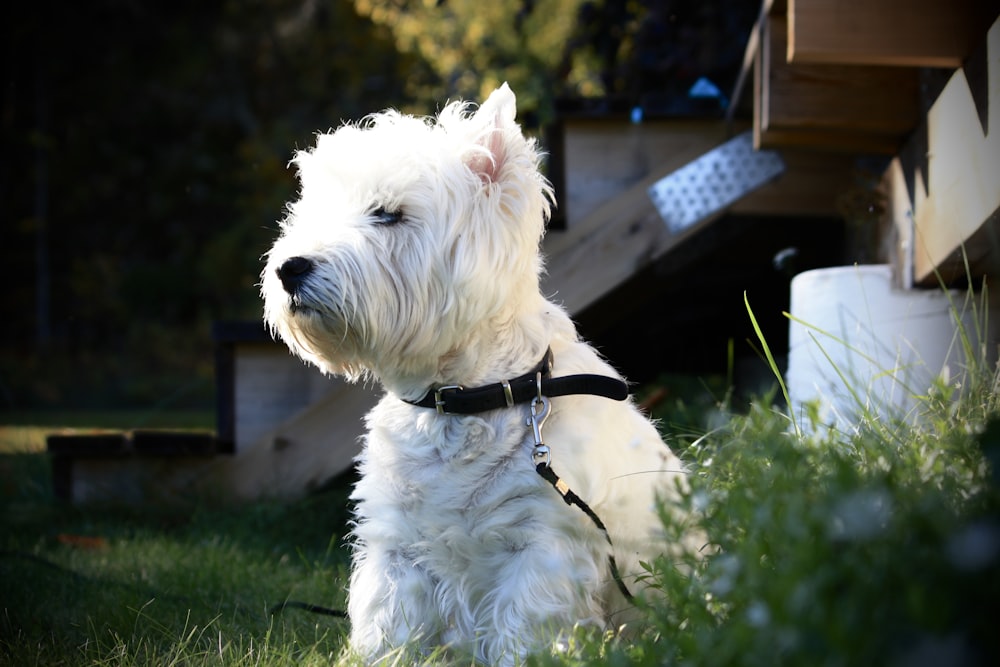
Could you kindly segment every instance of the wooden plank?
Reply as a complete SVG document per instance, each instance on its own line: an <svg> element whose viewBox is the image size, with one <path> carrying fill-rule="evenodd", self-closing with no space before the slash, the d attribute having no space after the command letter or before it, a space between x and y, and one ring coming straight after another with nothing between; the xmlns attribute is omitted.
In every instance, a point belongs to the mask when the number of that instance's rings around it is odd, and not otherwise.
<svg viewBox="0 0 1000 667"><path fill-rule="evenodd" d="M893 282L899 288L908 289L913 287L913 236L912 201L908 191L906 173L899 157L894 157L882 177L881 189L885 196L887 216L891 222L888 233L882 237L882 245L887 247L886 259L892 268Z"/></svg>
<svg viewBox="0 0 1000 667"><path fill-rule="evenodd" d="M212 473L204 476L206 482L224 491L226 497L245 499L265 497L296 497L316 488L351 467L361 448L360 439L364 432L364 416L377 402L380 393L368 387L343 383L316 400L298 413L261 437L252 445L232 456L217 461Z"/></svg>
<svg viewBox="0 0 1000 667"><path fill-rule="evenodd" d="M543 244L548 270L543 282L543 292L565 306L571 314L577 314L632 276L636 272L712 222L708 219L679 235L670 234L648 195L647 190L650 185L725 141L727 137L725 122L717 121L712 128L703 127L699 133L691 133L691 124L679 123L674 128L686 141L684 147L671 154L665 154L648 175L616 196L604 202L565 231L547 234ZM786 159L788 168L785 174L735 203L729 210L743 215L775 215L836 216L836 197L849 183L852 160L847 156L815 155L790 152Z"/></svg>
<svg viewBox="0 0 1000 667"><path fill-rule="evenodd" d="M782 128L813 128L901 136L914 128L918 121L919 73L913 69L875 66L789 65L783 57L787 42L787 18L772 15L767 20L763 54L764 78L765 128L768 124Z"/></svg>
<svg viewBox="0 0 1000 667"><path fill-rule="evenodd" d="M567 227L572 228L602 204L649 176L652 170L668 155L690 155L694 151L704 152L717 143L720 129L717 121L680 120L646 120L640 123L632 123L626 118L591 119L567 118L563 125L563 154L566 167L558 209L567 219Z"/></svg>
<svg viewBox="0 0 1000 667"><path fill-rule="evenodd" d="M766 130L762 129L755 134L755 147L759 149L782 149L813 150L847 154L892 155L897 151L900 143L899 139L878 134L837 131L823 131L807 129L771 129Z"/></svg>
<svg viewBox="0 0 1000 667"><path fill-rule="evenodd" d="M785 62L787 18L772 14L763 25L756 90L760 96L755 105L756 145L760 148L778 148L786 146L871 154L894 154L904 137L919 121L919 72L903 68L824 65L793 65Z"/></svg>
<svg viewBox="0 0 1000 667"><path fill-rule="evenodd" d="M956 68L960 66L981 40L983 27L990 24L996 16L998 4L994 0L788 0L788 60L795 64L820 63Z"/></svg>
<svg viewBox="0 0 1000 667"><path fill-rule="evenodd" d="M659 150L646 152L640 175L627 181L621 180L617 187L606 188L599 199L590 201L584 209L579 206L572 227L567 230L547 234L544 242L546 253L557 253L563 248L576 245L578 239L591 233L604 224L606 218L601 211L611 214L616 205L615 201L627 192L644 192L649 185L667 174L711 150L730 137L729 131L740 132L744 127L728 128L719 120L699 120L676 119L662 122L659 131L662 135L657 143ZM571 172L581 170L580 183L593 181L595 173L601 170L599 146L608 146L613 142L615 134L614 126L610 125L600 132L601 140L592 148L590 161L567 165ZM560 201L556 204L561 208L572 206L569 201ZM577 157L582 157L582 153L576 153Z"/></svg>
<svg viewBox="0 0 1000 667"><path fill-rule="evenodd" d="M667 169L634 185L625 192L605 203L577 225L557 235L548 235L543 245L546 255L547 272L543 279L542 292L563 305L572 315L579 312L630 277L633 273L656 257L670 242L670 234L646 193L648 186L672 170Z"/></svg>
<svg viewBox="0 0 1000 667"><path fill-rule="evenodd" d="M239 345L250 343L266 343L272 341L271 336L261 321L231 321L224 320L212 322L212 338L214 343L216 426L217 445L220 452L231 453L236 450L236 352Z"/></svg>
<svg viewBox="0 0 1000 667"><path fill-rule="evenodd" d="M989 30L986 42L973 60L985 63L985 67L967 67L956 71L928 112L926 121L914 135L886 175L894 220L901 240L911 239L912 283L931 286L937 283L936 270L948 281L964 277L966 258L974 276L1000 275L1000 110L1000 19Z"/></svg>
<svg viewBox="0 0 1000 667"><path fill-rule="evenodd" d="M325 376L317 369L292 356L283 343L270 341L234 343L234 423L236 452L252 445L270 430L296 414L316 399L326 394L343 381Z"/></svg>
<svg viewBox="0 0 1000 667"><path fill-rule="evenodd" d="M740 70L730 96L730 104L725 113L726 122L731 124L734 120L747 79L753 75L753 69L756 56L760 49L760 40L762 32L762 26L774 6L774 2L770 0L763 0L760 12L749 34Z"/></svg>

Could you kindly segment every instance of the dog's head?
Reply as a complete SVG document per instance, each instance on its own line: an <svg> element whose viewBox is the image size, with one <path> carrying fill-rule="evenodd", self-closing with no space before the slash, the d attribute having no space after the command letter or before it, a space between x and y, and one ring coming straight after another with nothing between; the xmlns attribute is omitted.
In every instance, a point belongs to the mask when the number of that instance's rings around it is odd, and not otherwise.
<svg viewBox="0 0 1000 667"><path fill-rule="evenodd" d="M448 105L433 120L387 111L319 136L314 148L296 153L294 160L301 181L300 198L289 205L279 236L267 255L261 283L265 320L296 354L327 372L357 378L369 372L417 379L484 324L511 320L523 303L538 294L539 245L549 211L550 187L538 170L540 157L535 141L525 138L515 120L515 97L505 83L477 109L459 101Z"/></svg>

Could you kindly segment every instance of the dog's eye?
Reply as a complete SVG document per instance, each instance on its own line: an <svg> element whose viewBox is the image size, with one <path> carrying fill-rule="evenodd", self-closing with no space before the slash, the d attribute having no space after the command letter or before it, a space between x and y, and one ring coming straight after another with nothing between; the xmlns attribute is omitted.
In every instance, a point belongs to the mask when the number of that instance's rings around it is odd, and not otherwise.
<svg viewBox="0 0 1000 667"><path fill-rule="evenodd" d="M403 214L401 210L390 210L380 206L373 211L371 215L375 222L380 225L393 225L401 222L403 218Z"/></svg>

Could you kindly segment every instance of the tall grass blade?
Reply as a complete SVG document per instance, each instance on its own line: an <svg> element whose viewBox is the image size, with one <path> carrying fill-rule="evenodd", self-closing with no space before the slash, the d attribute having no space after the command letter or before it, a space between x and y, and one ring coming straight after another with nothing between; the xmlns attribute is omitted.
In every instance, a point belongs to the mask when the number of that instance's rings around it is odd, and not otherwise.
<svg viewBox="0 0 1000 667"><path fill-rule="evenodd" d="M776 378L787 406L791 410L792 406L787 388L781 373L777 365L750 305L746 291L744 291L744 301L746 309L755 332L760 342L768 364L772 372ZM795 419L791 419L794 425L798 435L799 429Z"/></svg>

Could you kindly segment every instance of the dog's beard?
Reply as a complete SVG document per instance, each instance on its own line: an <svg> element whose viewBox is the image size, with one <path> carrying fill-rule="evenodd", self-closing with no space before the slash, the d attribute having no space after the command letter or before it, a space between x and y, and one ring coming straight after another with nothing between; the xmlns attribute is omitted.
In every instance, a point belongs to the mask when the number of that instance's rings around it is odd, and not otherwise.
<svg viewBox="0 0 1000 667"><path fill-rule="evenodd" d="M279 323L276 330L292 351L302 359L316 366L325 373L345 376L349 379L356 379L365 373L364 367L358 360L353 339L349 331L341 326L334 328L325 323L324 315L315 309L307 308L299 308L287 319Z"/></svg>
<svg viewBox="0 0 1000 667"><path fill-rule="evenodd" d="M358 360L357 339L348 321L345 307L325 293L321 294L312 286L304 285L293 294L289 294L276 283L265 287L265 320L273 336L277 333L295 355L316 366L325 373L343 375L354 380L364 372Z"/></svg>
<svg viewBox="0 0 1000 667"><path fill-rule="evenodd" d="M381 361L388 357L393 360L394 367L402 368L404 359L423 359L424 339L431 338L425 328L404 327L400 322L415 320L406 314L405 304L419 298L407 290L405 285L397 284L391 289L376 293L364 292L358 284L349 285L343 275L325 284L321 281L303 284L293 295L284 291L270 292L265 300L265 318L273 333L277 333L294 354L328 374L343 376L352 382L375 378ZM332 285L347 285L343 290L323 288ZM372 301L379 303L379 308L375 308Z"/></svg>

